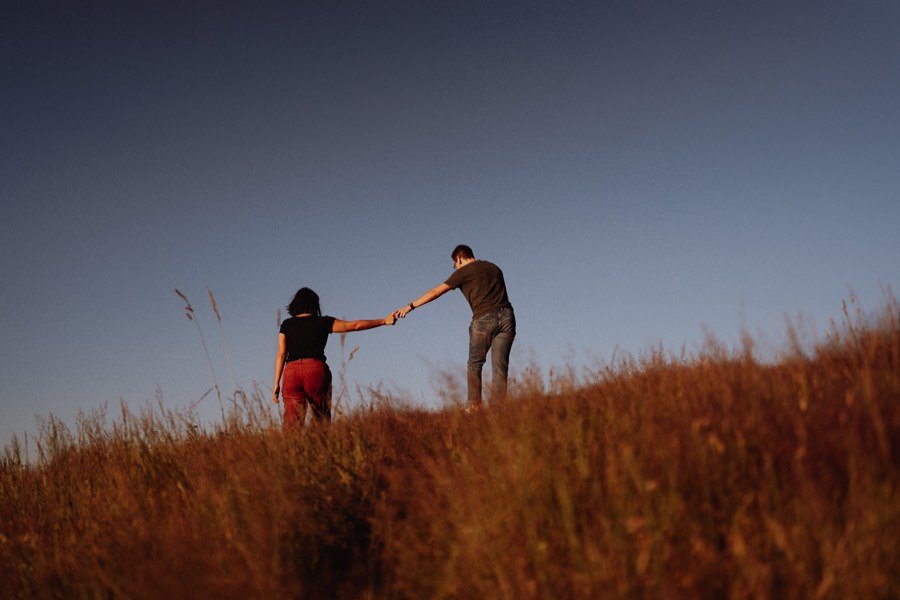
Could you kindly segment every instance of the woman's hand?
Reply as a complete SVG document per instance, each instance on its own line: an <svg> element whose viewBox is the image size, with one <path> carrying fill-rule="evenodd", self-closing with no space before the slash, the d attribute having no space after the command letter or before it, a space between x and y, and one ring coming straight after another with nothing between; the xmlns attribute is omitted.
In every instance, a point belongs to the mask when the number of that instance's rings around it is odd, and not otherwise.
<svg viewBox="0 0 900 600"><path fill-rule="evenodd" d="M279 397L280 389L277 385L273 390L272 395L272 399L274 403L278 404L279 402Z"/></svg>

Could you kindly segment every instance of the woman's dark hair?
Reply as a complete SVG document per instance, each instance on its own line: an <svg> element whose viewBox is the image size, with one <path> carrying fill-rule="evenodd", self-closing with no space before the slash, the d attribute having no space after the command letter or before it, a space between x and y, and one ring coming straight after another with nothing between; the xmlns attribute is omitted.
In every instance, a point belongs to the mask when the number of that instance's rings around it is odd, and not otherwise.
<svg viewBox="0 0 900 600"><path fill-rule="evenodd" d="M319 297L314 291L307 287L303 287L297 291L290 303L287 306L288 313L292 316L300 314L309 313L316 316L321 316Z"/></svg>

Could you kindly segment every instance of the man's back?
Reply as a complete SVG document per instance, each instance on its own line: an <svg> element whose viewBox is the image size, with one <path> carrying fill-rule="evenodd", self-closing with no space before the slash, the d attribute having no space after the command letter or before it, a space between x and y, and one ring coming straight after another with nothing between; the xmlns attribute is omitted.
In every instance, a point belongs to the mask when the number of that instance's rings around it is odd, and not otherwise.
<svg viewBox="0 0 900 600"><path fill-rule="evenodd" d="M497 309L511 307L508 297L503 273L498 266L488 261L476 260L457 269L444 283L452 289L459 288L469 303L475 318Z"/></svg>

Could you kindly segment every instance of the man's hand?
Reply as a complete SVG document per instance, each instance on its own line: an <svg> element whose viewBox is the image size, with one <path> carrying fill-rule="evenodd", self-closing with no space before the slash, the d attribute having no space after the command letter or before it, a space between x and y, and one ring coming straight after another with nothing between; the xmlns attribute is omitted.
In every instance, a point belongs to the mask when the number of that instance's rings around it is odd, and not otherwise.
<svg viewBox="0 0 900 600"><path fill-rule="evenodd" d="M386 317L383 321L385 326L386 325L391 326L395 324L397 317L397 313L395 312L396 313L392 313Z"/></svg>

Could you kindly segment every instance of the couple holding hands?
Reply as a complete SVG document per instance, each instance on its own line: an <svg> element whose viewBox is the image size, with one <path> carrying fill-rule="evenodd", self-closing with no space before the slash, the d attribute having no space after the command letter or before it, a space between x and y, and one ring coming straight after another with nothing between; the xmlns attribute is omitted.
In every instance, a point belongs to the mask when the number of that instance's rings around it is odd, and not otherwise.
<svg viewBox="0 0 900 600"><path fill-rule="evenodd" d="M489 350L492 357L492 400L500 399L506 394L509 358L516 331L515 314L509 301L502 271L494 263L475 259L472 249L466 245L458 245L452 253L454 272L447 280L383 319L346 321L322 315L317 294L307 287L299 289L287 308L290 315L281 325L274 371L273 402L278 403L280 393L284 400L284 427L303 426L308 405L312 408L314 419L327 421L331 419L330 395L332 378L324 352L329 334L364 330L392 324L413 310L436 299L452 289L460 289L470 305L473 315L469 330L469 354L467 368L467 410L476 410L481 407L482 371Z"/></svg>

